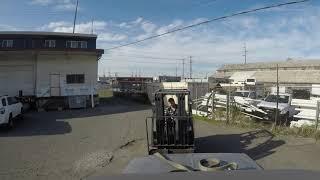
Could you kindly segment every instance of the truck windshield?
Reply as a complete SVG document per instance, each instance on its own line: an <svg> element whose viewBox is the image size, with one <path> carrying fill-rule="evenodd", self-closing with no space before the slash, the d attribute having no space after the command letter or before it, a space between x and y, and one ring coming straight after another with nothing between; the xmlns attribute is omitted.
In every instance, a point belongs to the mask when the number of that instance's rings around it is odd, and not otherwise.
<svg viewBox="0 0 320 180"><path fill-rule="evenodd" d="M289 101L289 96L281 95L279 95L279 103L288 103ZM265 101L270 102L277 102L277 95L268 95L265 100Z"/></svg>
<svg viewBox="0 0 320 180"><path fill-rule="evenodd" d="M248 97L249 93L250 92L236 92L235 91L234 96L247 97Z"/></svg>

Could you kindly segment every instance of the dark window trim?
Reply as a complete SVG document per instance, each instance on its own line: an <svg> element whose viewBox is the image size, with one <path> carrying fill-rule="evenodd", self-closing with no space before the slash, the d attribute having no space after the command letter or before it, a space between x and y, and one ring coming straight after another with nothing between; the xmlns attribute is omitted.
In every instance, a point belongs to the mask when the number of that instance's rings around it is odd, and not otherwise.
<svg viewBox="0 0 320 180"><path fill-rule="evenodd" d="M1 46L3 48L13 48L14 41L11 39L4 39L3 41L2 39ZM11 46L8 46L8 42L11 42ZM6 41L6 46L5 44Z"/></svg>
<svg viewBox="0 0 320 180"><path fill-rule="evenodd" d="M76 48L81 49L87 49L88 47L88 41L82 41L84 40L80 41L72 40L67 40L66 43L66 48L69 48L78 49Z"/></svg>
<svg viewBox="0 0 320 180"><path fill-rule="evenodd" d="M44 47L49 48L55 48L56 46L56 40L50 39L46 39L44 42ZM53 44L50 43L53 42ZM48 41L48 45L47 43Z"/></svg>
<svg viewBox="0 0 320 180"><path fill-rule="evenodd" d="M84 84L85 82L85 74L67 74L66 77L66 83L69 84Z"/></svg>

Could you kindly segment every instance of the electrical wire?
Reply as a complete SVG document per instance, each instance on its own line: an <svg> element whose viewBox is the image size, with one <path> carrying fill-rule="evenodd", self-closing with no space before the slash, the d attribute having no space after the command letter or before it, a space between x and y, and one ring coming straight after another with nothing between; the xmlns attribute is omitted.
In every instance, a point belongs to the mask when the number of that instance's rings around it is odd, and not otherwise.
<svg viewBox="0 0 320 180"><path fill-rule="evenodd" d="M186 26L168 31L163 33L151 36L137 41L135 41L117 46L105 49L106 51L128 46L140 43L148 40L153 39L169 34L187 29L195 27L201 25L211 23L211 22L229 18L236 16L250 13L263 10L279 7L289 5L301 3L309 1L310 0L303 0L299 1L294 1L283 3L267 6L259 8L252 9L235 13L234 13L216 18L204 21Z"/></svg>
<svg viewBox="0 0 320 180"><path fill-rule="evenodd" d="M201 2L197 3L196 7L197 6L209 5L216 1L218 0L211 0L206 2ZM152 24L154 23L148 20L144 19L142 20L144 21L139 24L142 25L149 23ZM138 19L133 19L129 20L124 20L121 22L133 22L137 20ZM176 28L182 25L179 25L172 28L172 29ZM156 18L161 16L154 16L151 18Z"/></svg>
<svg viewBox="0 0 320 180"><path fill-rule="evenodd" d="M153 56L156 54L163 55L164 53L164 51L158 50L154 51L156 50L149 50L151 51L146 50L136 49L126 49L122 48L124 49L118 49L117 52L126 54L130 54L134 53L136 55L147 55L145 54ZM186 57L190 55L187 53L177 53L173 54L172 52L165 52L165 55L170 57L179 59L181 57Z"/></svg>

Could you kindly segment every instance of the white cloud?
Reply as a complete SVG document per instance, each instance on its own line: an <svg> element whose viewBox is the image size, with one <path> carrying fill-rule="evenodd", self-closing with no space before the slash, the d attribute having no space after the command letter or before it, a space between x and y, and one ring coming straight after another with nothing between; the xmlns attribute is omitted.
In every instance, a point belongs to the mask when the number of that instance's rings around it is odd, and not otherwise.
<svg viewBox="0 0 320 180"><path fill-rule="evenodd" d="M74 10L76 5L76 1L74 0L31 0L30 4L35 5L45 6L49 6L59 10Z"/></svg>
<svg viewBox="0 0 320 180"><path fill-rule="evenodd" d="M320 53L318 50L320 47L320 25L318 21L320 18L320 13L319 8L312 10L299 11L294 14L284 14L278 15L273 12L270 18L259 16L241 16L224 21L220 21L164 36L164 37L151 40L135 45L121 48L113 51L108 51L106 57L110 60L101 60L100 74L103 68L110 67L116 71L121 71L120 75L129 75L136 70L142 68L145 75L152 75L166 73L172 75L175 73L175 67L178 67L179 74L181 74L181 61L168 61L171 63L166 64L167 60L144 58L140 56L176 58L186 58L193 55L195 76L204 76L208 71L211 75L216 68L226 63L243 63L243 46L246 41L248 53L248 62L269 61L278 61L285 60L289 57L296 59L320 58ZM160 26L155 23L150 22L158 27L149 31L147 31L159 34L175 28L187 25L193 22L199 22L206 19L196 19L189 21L176 20L166 25ZM148 37L148 33L143 29L133 38L142 39ZM131 60L152 62L151 63L137 64L129 61ZM110 48L111 44L99 46L102 48ZM139 57L133 59L132 54ZM188 73L188 65L184 71Z"/></svg>
<svg viewBox="0 0 320 180"><path fill-rule="evenodd" d="M99 73L101 74L104 69L112 69L113 72L119 72L119 75L128 75L140 69L144 75L153 75L166 73L172 75L175 73L175 68L178 67L178 73L181 74L181 61L146 58L147 57L187 58L193 55L194 65L193 70L197 76L202 76L208 72L212 74L216 68L226 63L243 63L243 46L246 41L248 53L248 62L280 60L284 60L290 57L294 59L301 58L305 59L312 58L320 58L320 25L319 21L320 17L320 7L308 7L303 11L299 10L292 13L287 9L284 11L265 11L262 16L254 14L234 17L227 20L219 21L178 32L130 46L110 51L106 51L99 63ZM152 35L161 34L170 30L206 20L206 18L199 18L188 20L181 20L177 19L165 24L161 24L148 21L141 16L132 21L121 22L105 21L94 21L94 32L98 34L98 48L105 49L133 41L143 39ZM49 23L41 27L39 30L49 31L72 32L72 22L60 21ZM76 27L76 32L87 33L91 33L91 22L79 22ZM4 25L0 25L0 29L9 29L14 27ZM136 63L140 61L149 62L151 63ZM188 65L184 71L188 72ZM41 2L45 5L48 2Z"/></svg>
<svg viewBox="0 0 320 180"><path fill-rule="evenodd" d="M141 28L147 33L153 33L153 32L156 28L157 26L154 24L150 22L143 22L145 23L141 24Z"/></svg>
<svg viewBox="0 0 320 180"><path fill-rule="evenodd" d="M108 32L99 34L98 39L100 41L111 41L109 42L118 41L122 41L127 39L128 38L126 35L118 34L106 33Z"/></svg>
<svg viewBox="0 0 320 180"><path fill-rule="evenodd" d="M59 21L57 22L50 22L49 24L42 26L39 30L45 31L62 32L72 32L73 30L73 25L71 22ZM91 33L92 29L92 22L84 22L76 24L75 32L80 33ZM106 29L107 25L107 23L103 21L94 21L93 25L93 29L95 33L103 30Z"/></svg>
<svg viewBox="0 0 320 180"><path fill-rule="evenodd" d="M109 31L107 27L108 23L104 21L94 21L93 25L93 29L95 34L98 34L98 41L102 42L106 41L107 42L122 41L128 39L127 35L117 33L107 32ZM73 24L70 22L63 21L59 21L57 22L50 22L50 23L39 28L38 30L45 31L62 32L66 32L71 33L73 30ZM82 22L77 24L76 25L75 33L85 33L90 34L92 30L92 22Z"/></svg>
<svg viewBox="0 0 320 180"><path fill-rule="evenodd" d="M259 19L257 17L247 16L240 16L242 17L237 17L221 22L225 25L230 28L239 28L250 29L256 27L259 23Z"/></svg>
<svg viewBox="0 0 320 180"><path fill-rule="evenodd" d="M30 3L32 4L44 6L48 5L52 3L52 0L32 0Z"/></svg>
<svg viewBox="0 0 320 180"><path fill-rule="evenodd" d="M174 20L173 22L168 25L163 26L161 27L157 30L157 34L162 34L170 30L172 30L178 27L180 27L185 23L181 20Z"/></svg>
<svg viewBox="0 0 320 180"><path fill-rule="evenodd" d="M138 17L135 21L132 22L132 24L140 24L143 20L143 18L142 17Z"/></svg>
<svg viewBox="0 0 320 180"><path fill-rule="evenodd" d="M0 31L16 31L19 29L15 27L10 25L0 24Z"/></svg>
<svg viewBox="0 0 320 180"><path fill-rule="evenodd" d="M121 28L131 28L132 27L129 23L125 22L123 22L118 25L120 29Z"/></svg>

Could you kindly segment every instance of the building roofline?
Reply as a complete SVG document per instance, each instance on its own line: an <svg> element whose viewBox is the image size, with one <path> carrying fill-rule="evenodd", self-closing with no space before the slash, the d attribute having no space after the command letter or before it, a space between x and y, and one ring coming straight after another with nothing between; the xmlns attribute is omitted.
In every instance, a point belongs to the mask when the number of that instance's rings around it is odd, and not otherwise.
<svg viewBox="0 0 320 180"><path fill-rule="evenodd" d="M84 37L97 38L97 35L95 34L90 34L74 33L58 32L53 32L35 31L0 31L0 35L31 35L38 36L36 35L43 36L59 36L80 37Z"/></svg>
<svg viewBox="0 0 320 180"><path fill-rule="evenodd" d="M286 68L286 67L290 68L299 67L303 67L320 66L320 60L318 59L308 59L302 60L304 59L297 59L299 60L280 61L272 61L262 62L258 62L243 64L226 64L221 67L217 69L217 71L230 70L246 70L250 71L256 69L261 69L276 68L277 64L279 65L279 68Z"/></svg>
<svg viewBox="0 0 320 180"><path fill-rule="evenodd" d="M88 53L97 53L97 55L101 57L104 53L104 49L83 49L75 48L77 49L67 48L58 49L52 48L43 48L39 49L35 48L31 49L17 49L10 48L6 49L0 49L0 54L6 52L56 52L73 53L81 52Z"/></svg>

